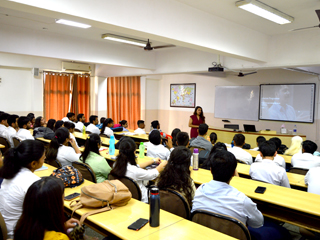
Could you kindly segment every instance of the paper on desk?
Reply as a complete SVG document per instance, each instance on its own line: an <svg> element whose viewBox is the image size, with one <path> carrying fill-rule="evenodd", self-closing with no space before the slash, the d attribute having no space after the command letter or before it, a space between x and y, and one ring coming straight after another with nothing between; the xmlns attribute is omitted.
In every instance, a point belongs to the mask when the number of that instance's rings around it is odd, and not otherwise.
<svg viewBox="0 0 320 240"><path fill-rule="evenodd" d="M99 151L109 150L108 149L107 147L103 147L103 146L99 148Z"/></svg>
<svg viewBox="0 0 320 240"><path fill-rule="evenodd" d="M43 165L41 168L34 170L36 171L47 170L48 168L48 167Z"/></svg>

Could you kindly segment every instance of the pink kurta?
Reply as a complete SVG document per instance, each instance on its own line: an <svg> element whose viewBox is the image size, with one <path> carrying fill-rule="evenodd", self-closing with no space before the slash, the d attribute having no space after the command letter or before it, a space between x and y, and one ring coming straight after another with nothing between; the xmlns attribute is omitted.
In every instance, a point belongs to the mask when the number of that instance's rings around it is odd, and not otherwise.
<svg viewBox="0 0 320 240"><path fill-rule="evenodd" d="M200 117L198 121L197 115L191 115L190 117L192 120L192 125L198 125L198 126L203 123L204 123L204 122ZM196 138L198 135L198 128L191 128L190 134L190 138Z"/></svg>

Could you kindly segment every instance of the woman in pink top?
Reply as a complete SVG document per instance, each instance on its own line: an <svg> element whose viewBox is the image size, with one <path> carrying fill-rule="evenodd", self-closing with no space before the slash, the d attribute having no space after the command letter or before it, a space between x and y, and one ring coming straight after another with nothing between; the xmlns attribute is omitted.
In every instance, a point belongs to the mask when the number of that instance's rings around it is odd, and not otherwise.
<svg viewBox="0 0 320 240"><path fill-rule="evenodd" d="M198 136L198 132L197 130L200 124L205 123L205 117L204 117L202 108L199 106L198 105L195 109L194 114L190 116L189 123L189 127L191 127L190 138L196 138Z"/></svg>

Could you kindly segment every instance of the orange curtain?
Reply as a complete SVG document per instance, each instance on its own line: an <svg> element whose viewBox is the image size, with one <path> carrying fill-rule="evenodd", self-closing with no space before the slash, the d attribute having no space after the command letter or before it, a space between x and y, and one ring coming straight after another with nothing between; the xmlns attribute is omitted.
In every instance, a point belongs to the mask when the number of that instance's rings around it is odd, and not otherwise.
<svg viewBox="0 0 320 240"><path fill-rule="evenodd" d="M52 119L60 120L65 117L67 112L69 112L70 96L70 89L73 78L72 74L64 73L44 72L44 82L45 80L44 87L44 115L46 120Z"/></svg>
<svg viewBox="0 0 320 240"><path fill-rule="evenodd" d="M75 74L74 77L73 91L72 98L71 108L71 112L74 112L77 116L77 114L82 113L86 116L87 119L89 119L90 109L90 75L88 74Z"/></svg>
<svg viewBox="0 0 320 240"><path fill-rule="evenodd" d="M119 123L120 120L128 120L128 128L132 129L136 129L137 122L141 117L141 98L140 81L140 77L136 76L131 77L109 77L107 80L107 101L108 117L111 117L115 123Z"/></svg>

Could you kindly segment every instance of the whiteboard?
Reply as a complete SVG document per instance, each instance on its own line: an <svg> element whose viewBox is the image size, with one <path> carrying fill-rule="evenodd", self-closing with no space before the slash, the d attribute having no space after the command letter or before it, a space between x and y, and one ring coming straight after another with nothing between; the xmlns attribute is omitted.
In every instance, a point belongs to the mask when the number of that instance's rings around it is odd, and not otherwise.
<svg viewBox="0 0 320 240"><path fill-rule="evenodd" d="M259 107L259 86L215 86L215 105L214 114L216 118L231 119L251 120L258 121Z"/></svg>

